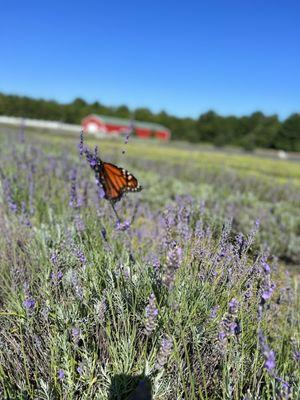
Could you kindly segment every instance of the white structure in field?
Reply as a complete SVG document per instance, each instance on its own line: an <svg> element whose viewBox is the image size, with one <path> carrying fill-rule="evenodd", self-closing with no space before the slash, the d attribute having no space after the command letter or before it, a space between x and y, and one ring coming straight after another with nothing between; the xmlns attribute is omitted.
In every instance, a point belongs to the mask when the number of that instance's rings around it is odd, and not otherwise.
<svg viewBox="0 0 300 400"><path fill-rule="evenodd" d="M10 125L18 127L23 126L23 127L38 128L45 129L62 131L75 132L79 133L82 130L81 125L68 124L56 121L50 121L33 119L14 117L4 116L0 116L0 124L6 125Z"/></svg>
<svg viewBox="0 0 300 400"><path fill-rule="evenodd" d="M288 154L283 150L279 150L277 154L278 154L278 158L284 160L284 159L288 159Z"/></svg>

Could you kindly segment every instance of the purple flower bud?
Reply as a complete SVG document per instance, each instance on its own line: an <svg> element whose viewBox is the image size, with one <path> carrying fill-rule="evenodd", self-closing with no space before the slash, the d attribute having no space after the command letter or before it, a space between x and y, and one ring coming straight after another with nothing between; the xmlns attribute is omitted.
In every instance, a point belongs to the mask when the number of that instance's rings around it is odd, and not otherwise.
<svg viewBox="0 0 300 400"><path fill-rule="evenodd" d="M293 355L294 360L299 363L300 361L300 351L295 351Z"/></svg>
<svg viewBox="0 0 300 400"><path fill-rule="evenodd" d="M215 306L211 309L210 318L212 319L216 318L217 312L219 308L218 304L217 306Z"/></svg>
<svg viewBox="0 0 300 400"><path fill-rule="evenodd" d="M271 297L273 292L275 288L275 284L271 284L270 286L266 286L264 291L262 292L261 296L263 300L267 300Z"/></svg>
<svg viewBox="0 0 300 400"><path fill-rule="evenodd" d="M98 180L97 179L98 191L98 195L99 199L101 199L105 198L105 192L102 186Z"/></svg>
<svg viewBox="0 0 300 400"><path fill-rule="evenodd" d="M58 378L61 382L64 378L65 376L65 374L64 370L60 369L58 371Z"/></svg>
<svg viewBox="0 0 300 400"><path fill-rule="evenodd" d="M34 299L32 298L28 298L24 300L23 303L24 308L29 311L34 309L36 303Z"/></svg>
<svg viewBox="0 0 300 400"><path fill-rule="evenodd" d="M83 375L83 369L81 365L79 365L76 370L77 370L77 371L79 375Z"/></svg>
<svg viewBox="0 0 300 400"><path fill-rule="evenodd" d="M85 265L87 261L87 260L82 250L81 249L77 249L75 253L75 255L78 260L83 267L85 267Z"/></svg>
<svg viewBox="0 0 300 400"><path fill-rule="evenodd" d="M131 225L130 221L126 220L125 221L121 223L120 221L117 221L115 226L116 230L121 231L125 231L129 229Z"/></svg>
<svg viewBox="0 0 300 400"><path fill-rule="evenodd" d="M78 151L79 149L80 158L83 154L84 150L84 135L83 130L81 130L80 135L80 140L78 146Z"/></svg>
<svg viewBox="0 0 300 400"><path fill-rule="evenodd" d="M101 234L103 239L106 241L107 241L107 232L105 228L103 227L101 230Z"/></svg>
<svg viewBox="0 0 300 400"><path fill-rule="evenodd" d="M276 365L275 362L275 355L274 351L270 350L269 352L265 353L264 354L266 358L264 366L269 372L274 369Z"/></svg>
<svg viewBox="0 0 300 400"><path fill-rule="evenodd" d="M274 370L276 366L275 358L275 354L268 346L265 338L263 335L262 331L259 331L259 340L262 351L265 359L264 366L268 372L268 373L272 375Z"/></svg>
<svg viewBox="0 0 300 400"><path fill-rule="evenodd" d="M57 273L53 272L50 275L51 280L54 285L59 285L60 282L63 276L62 270L61 272L60 269Z"/></svg>
<svg viewBox="0 0 300 400"><path fill-rule="evenodd" d="M271 270L269 264L268 264L264 261L261 262L264 272L267 274L269 274Z"/></svg>
<svg viewBox="0 0 300 400"><path fill-rule="evenodd" d="M234 297L229 303L229 313L231 314L235 314L237 310L239 303Z"/></svg>
<svg viewBox="0 0 300 400"><path fill-rule="evenodd" d="M80 339L81 331L79 328L75 327L73 327L71 331L72 339L74 343L78 343L79 339Z"/></svg>
<svg viewBox="0 0 300 400"><path fill-rule="evenodd" d="M86 158L89 163L91 168L94 169L95 169L96 165L98 164L98 160L96 155L91 152L88 148L85 148L84 151Z"/></svg>
<svg viewBox="0 0 300 400"><path fill-rule="evenodd" d="M53 265L54 263L54 265L58 263L58 254L55 252L53 252L50 257L50 260Z"/></svg>

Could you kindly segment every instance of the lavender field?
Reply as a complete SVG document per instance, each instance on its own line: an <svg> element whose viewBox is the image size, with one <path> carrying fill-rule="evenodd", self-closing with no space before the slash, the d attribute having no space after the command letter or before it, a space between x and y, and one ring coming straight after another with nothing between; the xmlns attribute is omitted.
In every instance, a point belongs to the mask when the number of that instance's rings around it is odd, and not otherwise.
<svg viewBox="0 0 300 400"><path fill-rule="evenodd" d="M105 199L79 143L79 137L51 135L40 132L16 131L1 127L0 132L0 379L0 399L152 399L156 400L223 399L298 399L300 395L300 356L298 283L300 259L300 163L213 151L182 145L159 145L154 143L87 140L84 144L93 152L96 144L101 158L124 167L135 175L144 188L142 192L127 195L115 206L122 220L118 223L111 207Z"/></svg>

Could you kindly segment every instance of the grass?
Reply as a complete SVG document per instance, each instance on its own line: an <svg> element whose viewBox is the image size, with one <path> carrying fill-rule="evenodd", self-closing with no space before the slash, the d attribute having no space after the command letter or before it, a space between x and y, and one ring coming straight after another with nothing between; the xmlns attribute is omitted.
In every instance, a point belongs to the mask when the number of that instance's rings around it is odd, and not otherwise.
<svg viewBox="0 0 300 400"><path fill-rule="evenodd" d="M88 146L100 145L101 156L127 168L137 176L145 189L140 193L127 196L117 204L118 213L129 225L117 226L110 205L99 197L92 172L86 161L78 156L76 138L25 132L25 143L15 131L3 131L0 135L1 182L0 213L1 288L0 301L0 392L4 399L128 399L135 387L142 391L151 388L153 399L295 399L299 397L299 318L298 279L300 222L299 167L297 163L209 151L130 141L126 146L120 142L87 140ZM286 272L287 262L293 274Z"/></svg>

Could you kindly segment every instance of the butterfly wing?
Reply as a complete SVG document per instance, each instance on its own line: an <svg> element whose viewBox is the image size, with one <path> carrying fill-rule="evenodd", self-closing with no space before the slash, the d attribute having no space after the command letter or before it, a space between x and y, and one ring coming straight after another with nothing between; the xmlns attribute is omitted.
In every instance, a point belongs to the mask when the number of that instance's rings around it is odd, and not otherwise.
<svg viewBox="0 0 300 400"><path fill-rule="evenodd" d="M137 179L130 173L128 171L113 164L105 162L101 162L101 168L99 168L99 177L105 193L105 198L109 200L116 201L120 200L124 193L129 192L136 192L142 190L142 188L139 184Z"/></svg>

